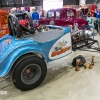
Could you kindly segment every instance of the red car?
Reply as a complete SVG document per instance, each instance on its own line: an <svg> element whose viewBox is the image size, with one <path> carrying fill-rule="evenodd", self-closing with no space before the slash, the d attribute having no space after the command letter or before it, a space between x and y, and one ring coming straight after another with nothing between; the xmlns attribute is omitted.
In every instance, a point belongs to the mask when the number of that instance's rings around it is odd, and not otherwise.
<svg viewBox="0 0 100 100"><path fill-rule="evenodd" d="M84 29L82 28L86 25L88 25L88 21L86 19L82 18L77 18L76 15L76 10L75 9L67 8L61 8L59 9L52 9L47 12L47 17L40 18L39 20L39 24L49 25L49 24L53 25L54 23L54 25L63 26L67 26L72 25L73 27L76 22L78 24L78 28L80 29Z"/></svg>

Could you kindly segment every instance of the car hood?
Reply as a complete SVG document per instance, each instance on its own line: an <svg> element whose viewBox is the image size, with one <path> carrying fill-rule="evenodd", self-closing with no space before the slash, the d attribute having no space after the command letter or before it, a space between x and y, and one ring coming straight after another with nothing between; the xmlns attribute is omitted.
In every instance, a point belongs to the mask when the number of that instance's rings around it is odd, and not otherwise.
<svg viewBox="0 0 100 100"><path fill-rule="evenodd" d="M79 23L83 22L81 23L86 22L88 23L88 21L86 19L82 18L72 18L71 20L76 23L78 22Z"/></svg>

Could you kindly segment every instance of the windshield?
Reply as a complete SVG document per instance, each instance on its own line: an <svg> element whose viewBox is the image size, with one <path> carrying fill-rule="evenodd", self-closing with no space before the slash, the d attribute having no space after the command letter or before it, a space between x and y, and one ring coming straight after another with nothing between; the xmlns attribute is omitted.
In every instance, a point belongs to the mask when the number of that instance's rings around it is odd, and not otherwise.
<svg viewBox="0 0 100 100"><path fill-rule="evenodd" d="M48 18L54 18L54 12L48 12Z"/></svg>
<svg viewBox="0 0 100 100"><path fill-rule="evenodd" d="M67 11L67 17L71 17L75 16L74 12L72 10L68 10L70 11Z"/></svg>

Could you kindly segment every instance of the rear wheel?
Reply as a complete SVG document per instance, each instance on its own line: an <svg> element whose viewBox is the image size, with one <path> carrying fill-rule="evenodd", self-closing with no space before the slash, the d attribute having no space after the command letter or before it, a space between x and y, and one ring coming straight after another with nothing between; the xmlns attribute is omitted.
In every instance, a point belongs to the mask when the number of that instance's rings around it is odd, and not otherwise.
<svg viewBox="0 0 100 100"><path fill-rule="evenodd" d="M44 60L36 56L30 56L32 57L28 57L22 60L18 63L14 66L16 66L13 72L13 77L12 75L14 85L19 89L22 90L29 90L34 88L41 84L45 77L46 76L47 68L45 63Z"/></svg>

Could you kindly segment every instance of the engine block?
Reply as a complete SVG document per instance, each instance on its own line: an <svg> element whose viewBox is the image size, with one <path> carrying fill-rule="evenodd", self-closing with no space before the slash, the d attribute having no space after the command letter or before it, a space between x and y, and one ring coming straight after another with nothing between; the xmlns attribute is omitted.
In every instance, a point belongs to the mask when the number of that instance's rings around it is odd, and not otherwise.
<svg viewBox="0 0 100 100"><path fill-rule="evenodd" d="M84 45L85 43L84 39L85 40L87 38L91 38L93 35L93 30L88 29L86 30L79 30L71 32L72 46L72 48L75 48L81 45Z"/></svg>

